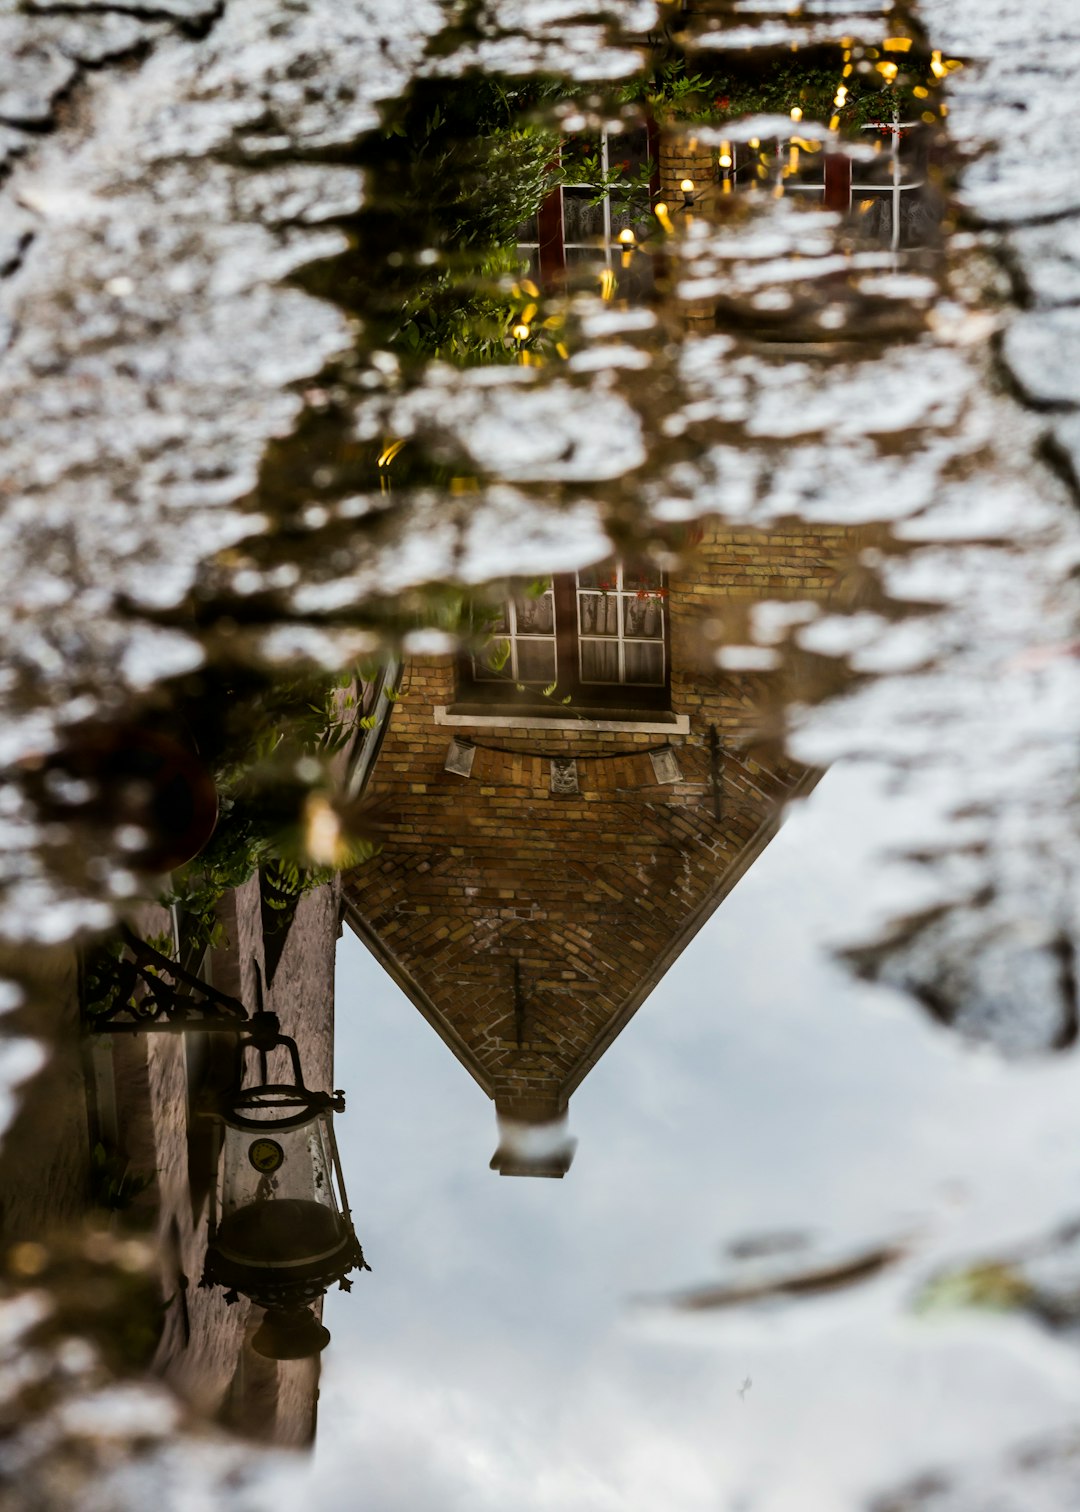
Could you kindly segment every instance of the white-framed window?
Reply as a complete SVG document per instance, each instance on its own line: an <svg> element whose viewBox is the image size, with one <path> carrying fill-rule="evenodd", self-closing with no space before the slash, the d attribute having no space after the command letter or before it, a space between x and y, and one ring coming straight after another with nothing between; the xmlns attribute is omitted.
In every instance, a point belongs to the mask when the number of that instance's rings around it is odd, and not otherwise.
<svg viewBox="0 0 1080 1512"><path fill-rule="evenodd" d="M650 566L612 562L586 571L557 574L508 599L493 617L472 626L483 647L458 660L458 700L486 703L513 701L556 716L568 709L668 709L670 701L669 628L666 578Z"/></svg>
<svg viewBox="0 0 1080 1512"><path fill-rule="evenodd" d="M580 684L603 685L663 686L665 679L666 594L660 572L627 568L622 562L576 574L576 598Z"/></svg>
<svg viewBox="0 0 1080 1512"><path fill-rule="evenodd" d="M512 598L504 604L500 619L492 628L492 643L485 656L474 658L475 676L478 681L506 681L508 677L516 684L545 687L555 683L557 676L557 650L555 609L553 589L550 583L543 592Z"/></svg>

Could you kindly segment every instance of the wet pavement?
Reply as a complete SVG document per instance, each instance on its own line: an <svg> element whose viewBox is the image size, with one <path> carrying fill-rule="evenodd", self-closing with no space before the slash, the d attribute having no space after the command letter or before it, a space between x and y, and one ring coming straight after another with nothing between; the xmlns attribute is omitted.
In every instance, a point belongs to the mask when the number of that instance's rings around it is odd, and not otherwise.
<svg viewBox="0 0 1080 1512"><path fill-rule="evenodd" d="M0 909L15 1091L3 1180L9 1302L0 1506L267 1505L300 1488L344 1507L362 1482L370 1505L916 1509L1065 1508L1075 1500L1075 1192L1080 703L1077 333L1080 171L1066 149L1077 34L1066 0L1016 10L997 3L616 5L586 13L567 1L409 7L187 1L144 8L36 5L0 14L0 437L4 458ZM339 951L336 1074L355 1098L339 1136L376 1270L329 1304L319 1447L310 1465L272 1447L311 1439L316 1378L302 1361L264 1367L245 1302L203 1358L219 1293L186 1294L206 1244L199 1099L216 1087L206 1034L105 1056L101 995L119 917L220 990L269 1003L329 1088L327 972L340 893L347 936ZM98 1030L80 1067L79 1016Z"/></svg>

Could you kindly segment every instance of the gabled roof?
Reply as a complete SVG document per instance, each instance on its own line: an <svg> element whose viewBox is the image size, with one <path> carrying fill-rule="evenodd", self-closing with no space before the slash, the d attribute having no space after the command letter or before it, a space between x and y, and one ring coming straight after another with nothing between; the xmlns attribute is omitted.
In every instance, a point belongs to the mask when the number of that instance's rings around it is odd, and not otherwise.
<svg viewBox="0 0 1080 1512"><path fill-rule="evenodd" d="M403 820L376 859L345 879L345 918L506 1118L538 1124L563 1115L569 1098L775 832L781 800L814 780L778 757L770 765L725 754L719 806L704 742L679 747L680 782L658 784L644 735L635 754L596 738L577 738L579 794L566 797L551 792L549 752L559 755L575 737L498 730L498 749L479 732L470 777L443 771L448 733L433 724L427 699L404 700L386 742L387 765L372 787L386 791Z"/></svg>

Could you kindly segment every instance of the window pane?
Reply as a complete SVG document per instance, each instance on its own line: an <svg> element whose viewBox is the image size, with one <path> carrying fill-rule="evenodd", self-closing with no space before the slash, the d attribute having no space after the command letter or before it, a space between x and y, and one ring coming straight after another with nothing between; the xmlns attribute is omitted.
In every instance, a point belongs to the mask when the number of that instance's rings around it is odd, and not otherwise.
<svg viewBox="0 0 1080 1512"><path fill-rule="evenodd" d="M661 587L662 575L659 570L648 566L635 565L624 569L624 588L628 591L650 590L655 591Z"/></svg>
<svg viewBox="0 0 1080 1512"><path fill-rule="evenodd" d="M553 640L518 639L517 643L518 657L518 680L525 683L537 683L546 686L556 681L555 664L555 644Z"/></svg>
<svg viewBox="0 0 1080 1512"><path fill-rule="evenodd" d="M549 592L537 597L526 597L515 599L518 633L545 634L552 634L554 630L554 598Z"/></svg>
<svg viewBox="0 0 1080 1512"><path fill-rule="evenodd" d="M663 609L661 600L651 596L627 596L624 601L624 634L645 638L661 638L663 634Z"/></svg>
<svg viewBox="0 0 1080 1512"><path fill-rule="evenodd" d="M601 138L599 134L582 134L564 138L561 145L561 163L566 184L579 184L591 181L595 174L595 168L601 154Z"/></svg>
<svg viewBox="0 0 1080 1512"><path fill-rule="evenodd" d="M482 652L473 658L474 676L480 681L506 680L509 674L509 641L505 638L499 638L491 642Z"/></svg>
<svg viewBox="0 0 1080 1512"><path fill-rule="evenodd" d="M662 642L626 642L625 647L625 655L626 683L653 686L662 685L664 680L664 650Z"/></svg>
<svg viewBox="0 0 1080 1512"><path fill-rule="evenodd" d="M616 636L618 632L618 594L598 594L584 593L579 595L580 630L582 634L595 634Z"/></svg>
<svg viewBox="0 0 1080 1512"><path fill-rule="evenodd" d="M598 641L582 640L581 644L581 681L588 683L619 683L618 643L615 641Z"/></svg>
<svg viewBox="0 0 1080 1512"><path fill-rule="evenodd" d="M589 204L594 191L587 189L580 190L564 189L563 202L564 240L568 243L587 243L602 237L604 229L604 214L602 204Z"/></svg>
<svg viewBox="0 0 1080 1512"><path fill-rule="evenodd" d="M578 586L582 589L605 590L617 588L619 567L610 561L578 572L577 577Z"/></svg>

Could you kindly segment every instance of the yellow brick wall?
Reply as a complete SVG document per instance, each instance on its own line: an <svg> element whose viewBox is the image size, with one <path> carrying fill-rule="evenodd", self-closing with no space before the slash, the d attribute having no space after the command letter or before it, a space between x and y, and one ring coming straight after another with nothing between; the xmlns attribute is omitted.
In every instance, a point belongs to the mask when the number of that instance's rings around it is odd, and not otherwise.
<svg viewBox="0 0 1080 1512"><path fill-rule="evenodd" d="M354 920L506 1115L554 1117L604 1039L650 989L658 972L734 876L755 837L804 775L780 754L777 675L723 672L715 664L714 641L764 597L827 599L837 592L863 533L796 526L768 533L712 524L670 584L673 710L689 716L689 735L551 730L540 721L514 729L434 724L434 708L455 701L455 670L450 657L410 662L372 786L393 816L392 836L379 857L345 880ZM550 757L571 754L577 759L580 794L567 797L550 792ZM683 777L673 785L657 784L648 752L671 740ZM442 769L454 735L477 744L472 774L465 779ZM723 747L720 817L714 809L709 727L715 726Z"/></svg>

